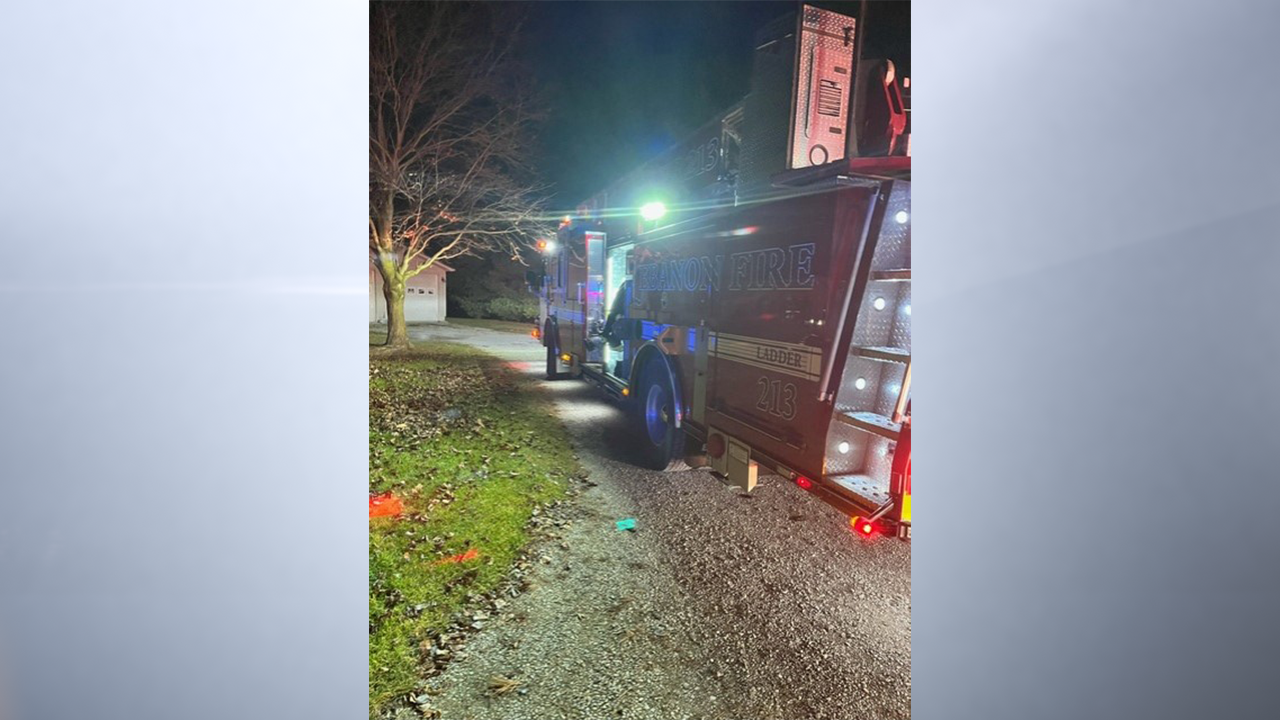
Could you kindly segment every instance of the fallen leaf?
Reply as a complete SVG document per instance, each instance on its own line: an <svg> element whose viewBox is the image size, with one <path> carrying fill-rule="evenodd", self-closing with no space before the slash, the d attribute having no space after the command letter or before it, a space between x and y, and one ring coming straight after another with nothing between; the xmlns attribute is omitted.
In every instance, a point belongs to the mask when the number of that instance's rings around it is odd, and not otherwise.
<svg viewBox="0 0 1280 720"><path fill-rule="evenodd" d="M514 690L520 686L520 681L503 676L497 675L492 678L489 683L489 690L498 695L504 695Z"/></svg>

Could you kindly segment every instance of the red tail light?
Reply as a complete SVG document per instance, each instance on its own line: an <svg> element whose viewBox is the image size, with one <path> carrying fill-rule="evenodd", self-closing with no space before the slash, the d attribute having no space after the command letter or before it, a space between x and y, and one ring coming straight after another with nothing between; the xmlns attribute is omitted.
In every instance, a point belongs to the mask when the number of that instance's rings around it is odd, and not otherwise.
<svg viewBox="0 0 1280 720"><path fill-rule="evenodd" d="M805 477L801 476L796 476L795 482L799 487L805 490L810 490L812 487L812 481Z"/></svg>
<svg viewBox="0 0 1280 720"><path fill-rule="evenodd" d="M850 522L851 526L856 532L864 537L870 537L873 533L875 529L874 524L870 521L860 517L853 517Z"/></svg>

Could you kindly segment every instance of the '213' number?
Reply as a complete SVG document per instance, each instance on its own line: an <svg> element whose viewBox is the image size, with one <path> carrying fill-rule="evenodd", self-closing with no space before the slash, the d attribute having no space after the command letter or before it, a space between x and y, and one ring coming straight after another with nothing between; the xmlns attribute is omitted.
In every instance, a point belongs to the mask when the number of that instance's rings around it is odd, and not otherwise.
<svg viewBox="0 0 1280 720"><path fill-rule="evenodd" d="M795 384L791 383L783 383L777 380L770 381L767 377L760 377L757 384L760 389L760 394L756 405L759 409L764 410L773 415L789 420L794 418L796 414L796 406L795 401L798 394Z"/></svg>

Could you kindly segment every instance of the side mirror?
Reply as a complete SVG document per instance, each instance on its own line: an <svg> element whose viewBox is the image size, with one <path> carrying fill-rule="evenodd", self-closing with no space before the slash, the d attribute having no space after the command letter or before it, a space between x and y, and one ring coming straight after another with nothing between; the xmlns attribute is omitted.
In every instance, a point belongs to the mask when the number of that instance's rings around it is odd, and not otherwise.
<svg viewBox="0 0 1280 720"><path fill-rule="evenodd" d="M526 272L526 282L530 292L537 293L543 288L543 274L530 270Z"/></svg>
<svg viewBox="0 0 1280 720"><path fill-rule="evenodd" d="M615 321L614 337L620 342L624 340L639 340L643 338L643 325L640 320L633 318L621 318Z"/></svg>

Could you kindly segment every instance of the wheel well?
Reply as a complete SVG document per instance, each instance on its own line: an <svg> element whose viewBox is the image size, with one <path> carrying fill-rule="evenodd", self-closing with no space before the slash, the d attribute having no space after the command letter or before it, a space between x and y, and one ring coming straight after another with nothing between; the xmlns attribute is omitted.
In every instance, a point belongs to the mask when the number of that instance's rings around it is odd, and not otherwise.
<svg viewBox="0 0 1280 720"><path fill-rule="evenodd" d="M558 351L560 346L558 335L558 325L554 318L547 318L543 331L543 343L544 347L548 347Z"/></svg>

